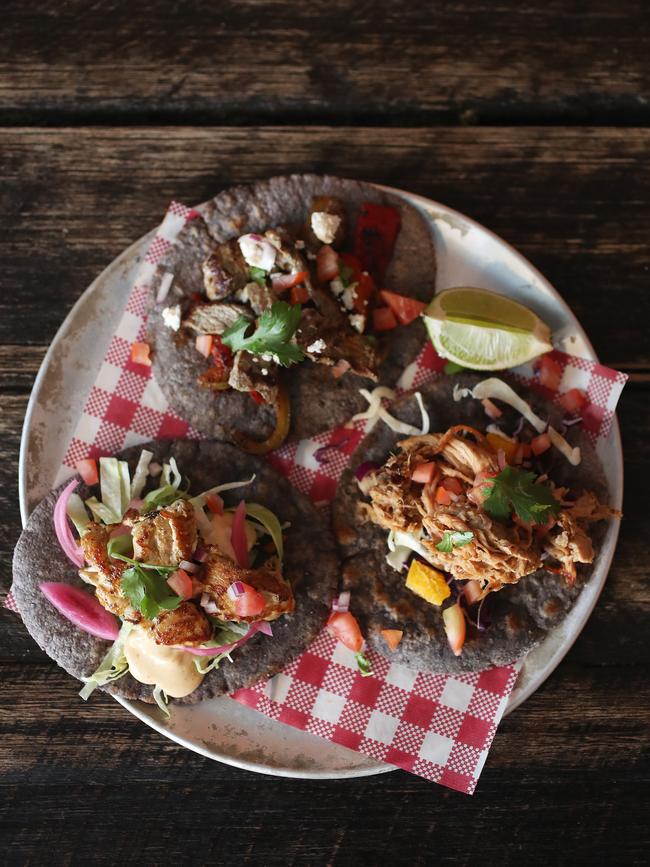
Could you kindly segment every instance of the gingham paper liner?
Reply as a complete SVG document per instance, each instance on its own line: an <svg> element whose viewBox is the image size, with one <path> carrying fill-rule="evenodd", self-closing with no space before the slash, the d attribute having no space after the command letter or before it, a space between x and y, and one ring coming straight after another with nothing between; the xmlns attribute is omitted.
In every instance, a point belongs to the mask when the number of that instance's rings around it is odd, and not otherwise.
<svg viewBox="0 0 650 867"><path fill-rule="evenodd" d="M475 674L453 676L435 675L407 669L371 652L372 676L362 678L351 653L323 630L301 657L268 682L237 692L232 698L272 718L462 792L472 794L515 681L520 665L503 666ZM129 360L131 343L145 339L147 300L162 276L158 266L185 223L198 213L178 203L172 203L147 253L123 315L92 388L56 479L57 484L69 477L80 459L118 452L125 447L154 438L200 438L200 434L171 411L149 368ZM272 464L317 503L328 503L334 496L337 480L364 432L365 424L357 422L297 443L288 443L268 458ZM596 444L607 436L626 375L560 352L553 353L563 370L561 391L576 387L584 389L591 400L582 424ZM405 370L399 384L401 390L415 388L441 372L445 363L428 343L417 360ZM534 378L533 369L523 367L514 372L526 382ZM11 591L5 605L19 613Z"/></svg>

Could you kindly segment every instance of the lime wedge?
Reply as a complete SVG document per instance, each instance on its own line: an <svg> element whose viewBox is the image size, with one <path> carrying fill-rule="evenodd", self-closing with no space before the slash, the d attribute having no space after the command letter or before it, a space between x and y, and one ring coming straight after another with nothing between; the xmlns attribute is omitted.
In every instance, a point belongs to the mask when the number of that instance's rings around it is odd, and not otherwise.
<svg viewBox="0 0 650 867"><path fill-rule="evenodd" d="M469 287L459 287L446 290L435 296L424 315L427 328L433 344L439 355L457 364L477 370L500 370L522 364L552 349L550 328L525 306L506 297L484 289Z"/></svg>

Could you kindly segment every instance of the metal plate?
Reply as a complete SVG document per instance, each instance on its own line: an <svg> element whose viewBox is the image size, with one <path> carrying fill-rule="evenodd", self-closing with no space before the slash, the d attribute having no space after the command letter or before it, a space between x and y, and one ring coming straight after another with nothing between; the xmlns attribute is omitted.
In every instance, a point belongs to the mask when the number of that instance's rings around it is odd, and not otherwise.
<svg viewBox="0 0 650 867"><path fill-rule="evenodd" d="M51 489L67 446L118 322L153 231L129 247L106 268L78 300L54 338L37 377L28 406L21 443L19 470L19 497L23 525L33 507ZM348 778L388 772L394 768L267 718L227 698L220 698L192 706L176 706L171 722L162 723L154 706L117 699L127 710L170 739L207 757L256 772L298 778ZM438 262L437 290L460 285L481 286L507 295L531 307L552 329L556 346L572 354L596 361L594 350L573 313L549 282L524 258L500 238L472 220L436 202L398 190L392 190L419 208L429 221L435 240ZM567 618L526 659L505 713L511 712L530 696L554 670L582 630L600 594L612 560L620 522L611 521L593 576ZM600 449L615 507L621 508L623 487L622 451L617 420L609 437Z"/></svg>

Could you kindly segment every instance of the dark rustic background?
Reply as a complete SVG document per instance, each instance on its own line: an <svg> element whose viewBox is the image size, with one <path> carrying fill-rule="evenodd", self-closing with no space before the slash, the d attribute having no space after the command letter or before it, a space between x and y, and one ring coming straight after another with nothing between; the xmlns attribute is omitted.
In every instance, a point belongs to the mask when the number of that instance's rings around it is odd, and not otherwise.
<svg viewBox="0 0 650 867"><path fill-rule="evenodd" d="M226 185L288 171L327 171L393 184L438 199L486 224L527 255L561 291L589 333L602 360L632 376L619 405L626 461L625 517L615 563L594 615L564 662L535 695L502 724L473 799L400 773L349 782L306 782L261 777L202 759L152 732L104 696L80 703L76 684L39 652L14 614L2 611L0 641L0 831L4 863L143 863L315 864L647 864L650 593L648 589L649 340L650 112L650 10L645 0L570 2L321 2L114 2L4 0L0 46L0 514L1 590L9 588L11 552L20 530L16 470L22 421L34 376L57 327L86 286L123 248L157 223L171 197L194 204Z"/></svg>

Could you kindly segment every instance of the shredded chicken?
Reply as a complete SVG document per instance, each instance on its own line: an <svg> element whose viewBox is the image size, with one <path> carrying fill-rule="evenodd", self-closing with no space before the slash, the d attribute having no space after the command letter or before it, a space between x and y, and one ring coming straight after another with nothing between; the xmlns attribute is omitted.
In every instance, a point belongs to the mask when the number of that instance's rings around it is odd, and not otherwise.
<svg viewBox="0 0 650 867"><path fill-rule="evenodd" d="M274 560L256 569L247 569L240 566L231 559L223 554L217 546L208 546L203 575L204 589L219 608L216 616L227 620L249 622L256 620L273 620L294 610L294 600L292 590L275 566ZM250 585L263 594L267 604L260 613L250 617L239 617L235 609L235 600L228 595L227 590L236 580Z"/></svg>
<svg viewBox="0 0 650 867"><path fill-rule="evenodd" d="M565 500L569 489L552 487L554 495L563 506L552 525L530 526L517 521L511 526L493 520L481 507L482 497L480 481L499 472L498 455L480 431L463 425L450 428L447 432L411 437L398 444L400 451L389 458L385 465L375 473L375 482L369 491L371 502L371 519L383 528L416 534L432 565L449 573L458 580L478 580L481 584L484 594L517 582L523 577L547 565L546 558L559 562L559 570L570 583L576 579L576 563L590 563L593 559L593 548L587 529L589 524L618 513L600 503L592 492L584 492L573 502ZM436 546L447 532L473 533L472 541L447 552L440 552ZM411 477L416 465L432 462L436 465L433 480L425 485L413 481ZM449 505L439 502L435 494L439 486L452 477L462 489L460 493L452 493Z"/></svg>

